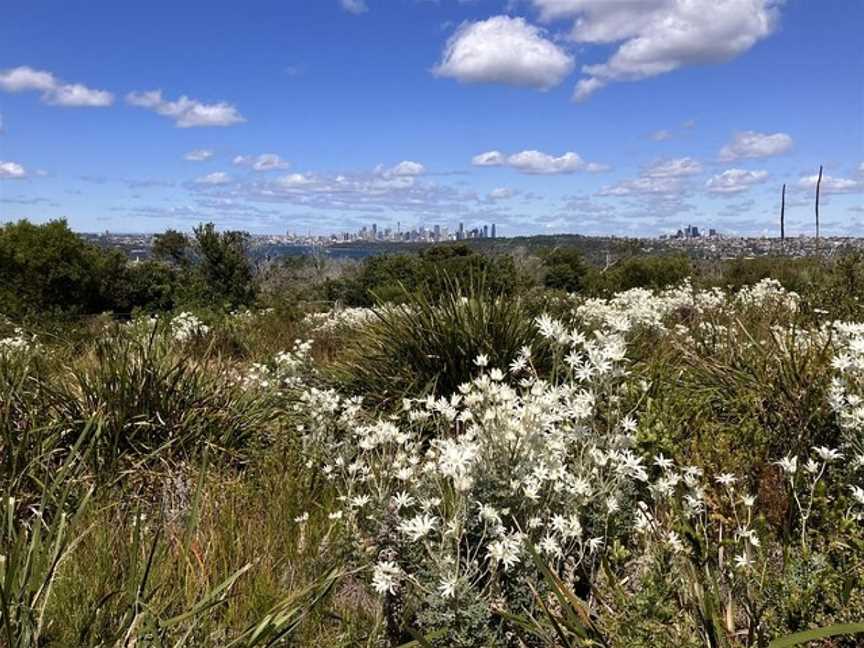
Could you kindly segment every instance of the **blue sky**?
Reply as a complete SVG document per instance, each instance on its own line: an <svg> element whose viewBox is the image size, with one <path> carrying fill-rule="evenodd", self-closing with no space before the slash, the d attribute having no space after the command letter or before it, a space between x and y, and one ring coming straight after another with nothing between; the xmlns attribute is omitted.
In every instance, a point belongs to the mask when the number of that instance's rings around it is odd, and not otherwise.
<svg viewBox="0 0 864 648"><path fill-rule="evenodd" d="M338 232L378 222L379 227L497 223L500 234L576 232L586 234L657 235L691 223L729 233L775 233L781 184L787 183L787 232L812 233L813 176L824 163L823 233L864 235L864 1L852 0L285 0L250 2L127 2L47 0L6 9L0 27L0 220L65 218L80 231L151 232L208 221L253 232Z"/></svg>

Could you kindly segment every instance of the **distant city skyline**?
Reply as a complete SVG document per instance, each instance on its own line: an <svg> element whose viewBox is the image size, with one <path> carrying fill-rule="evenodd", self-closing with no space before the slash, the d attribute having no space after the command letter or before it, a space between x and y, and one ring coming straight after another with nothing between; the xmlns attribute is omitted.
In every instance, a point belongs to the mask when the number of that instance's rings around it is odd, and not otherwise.
<svg viewBox="0 0 864 648"><path fill-rule="evenodd" d="M6 11L0 27L0 222L65 218L76 231L156 232L213 221L221 228L263 233L308 232L317 235L423 223L426 227L497 223L499 236L563 233L632 236L672 235L690 223L730 234L777 234L782 186L786 184L786 236L814 234L813 197L819 166L823 165L821 235L864 235L864 53L861 43L864 5L860 0L645 0L615 3L605 0L351 0L262 0L252 5L218 2L76 3L47 0Z"/></svg>

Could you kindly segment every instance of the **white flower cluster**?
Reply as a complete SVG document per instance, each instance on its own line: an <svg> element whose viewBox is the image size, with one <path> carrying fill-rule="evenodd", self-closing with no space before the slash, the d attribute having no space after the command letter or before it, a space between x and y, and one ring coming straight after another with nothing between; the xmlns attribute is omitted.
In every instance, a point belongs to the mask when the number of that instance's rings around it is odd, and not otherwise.
<svg viewBox="0 0 864 648"><path fill-rule="evenodd" d="M552 351L554 369L543 379L534 369L532 348L523 348L506 369L491 366L485 354L474 359L479 375L449 396L404 400L401 412L378 418L366 413L358 398L348 399L329 389L305 388L296 407L306 421L300 429L310 460L338 490L341 506L330 514L331 523L344 527L371 572L371 586L382 595L406 588L447 599L471 595L499 601L505 579L537 578L530 554L537 552L565 581L577 572L590 580L608 549L627 545L630 555L627 573L635 575L660 551L683 574L697 563L713 571L727 594L750 586L775 554L764 545L772 541L756 498L735 473L704 474L697 466L680 466L664 455L648 456L635 451L638 412L624 409L636 385L643 393L648 385L628 365L627 346L633 332L645 327L684 336L735 338L735 321L744 310L795 311L798 298L775 283L768 280L732 295L720 290L696 291L687 284L658 293L635 289L606 300L585 300L575 311L578 327L543 314L534 323ZM849 497L848 519L864 520L864 490L838 468L847 448L814 447L809 457L788 456L776 462L788 477L788 488L797 506L802 544L806 544L818 485L835 464L841 488ZM846 429L864 433L864 325L834 324L834 334L840 348L833 364L838 374L831 400ZM798 329L778 328L770 315L760 320L760 336L800 335ZM829 341L826 331L803 331L801 344ZM668 319L682 307L699 316L671 327ZM864 454L858 454L853 463L864 470Z"/></svg>
<svg viewBox="0 0 864 648"><path fill-rule="evenodd" d="M700 314L712 311L722 311L734 308L743 308L760 310L779 309L793 313L798 307L799 297L795 292L785 290L775 279L765 279L752 286L746 286L736 293L730 295L718 288L695 290L688 279L680 285L656 292L643 288L636 288L619 293L608 299L587 299L575 308L575 316L588 324L624 333L637 328L652 328L665 331L667 318L678 310L687 309Z"/></svg>
<svg viewBox="0 0 864 648"><path fill-rule="evenodd" d="M29 337L25 334L24 330L20 328L16 328L12 336L4 338L0 338L0 355L10 356L14 354L25 353L36 348L35 337Z"/></svg>
<svg viewBox="0 0 864 648"><path fill-rule="evenodd" d="M185 342L197 337L206 335L211 330L200 319L193 314L188 312L182 312L174 317L171 321L171 328L174 339L181 342Z"/></svg>
<svg viewBox="0 0 864 648"><path fill-rule="evenodd" d="M304 319L304 323L309 326L310 330L315 333L334 333L340 331L359 328L372 321L377 317L375 308L351 307L316 313L307 314Z"/></svg>
<svg viewBox="0 0 864 648"><path fill-rule="evenodd" d="M794 313L799 307L800 297L796 292L787 290L776 279L766 278L753 285L744 286L735 294L735 301L741 305L763 309L775 307Z"/></svg>
<svg viewBox="0 0 864 648"><path fill-rule="evenodd" d="M312 371L311 357L312 341L296 339L291 351L284 351L277 354L269 364L259 363L253 363L243 379L245 386L265 389L272 388L297 387L303 384L305 380Z"/></svg>
<svg viewBox="0 0 864 648"><path fill-rule="evenodd" d="M528 546L542 552L554 561L591 561L625 512L635 483L647 480L646 466L631 450L636 422L624 416L618 424L596 425L597 400L615 390L625 352L622 338L615 334L596 334L590 338L549 318L541 318L541 331L559 340L574 379L555 384L537 378L531 367L531 350L524 348L508 371L517 388L504 381L504 371L489 368L448 398L407 399L399 417L365 422L357 401L346 401L331 391L307 390L301 406L313 419L304 431L308 447L325 447L323 472L340 490L343 507L336 518L364 542L374 541L390 512L397 514L394 530L400 543L413 545L421 563L397 565L387 558L376 562L372 585L381 593L392 591L399 581L409 581L451 597L462 587L490 587L497 574L507 573L526 560ZM488 361L481 356L475 362L482 370ZM420 583L431 572L438 581Z"/></svg>
<svg viewBox="0 0 864 648"><path fill-rule="evenodd" d="M847 436L847 441L860 458L864 457L864 324L849 322L833 322L830 327L835 343L835 354L832 360L832 366L836 373L833 377L829 396L831 405L838 418L840 424Z"/></svg>

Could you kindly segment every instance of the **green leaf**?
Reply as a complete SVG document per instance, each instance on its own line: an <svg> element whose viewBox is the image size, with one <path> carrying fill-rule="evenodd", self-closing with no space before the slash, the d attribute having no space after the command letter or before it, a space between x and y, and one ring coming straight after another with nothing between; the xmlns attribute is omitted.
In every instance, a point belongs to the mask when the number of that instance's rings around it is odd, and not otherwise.
<svg viewBox="0 0 864 648"><path fill-rule="evenodd" d="M776 639L769 644L769 648L786 648L799 645L808 642L835 636L864 633L864 623L852 623L850 624L837 624L821 628L804 631Z"/></svg>

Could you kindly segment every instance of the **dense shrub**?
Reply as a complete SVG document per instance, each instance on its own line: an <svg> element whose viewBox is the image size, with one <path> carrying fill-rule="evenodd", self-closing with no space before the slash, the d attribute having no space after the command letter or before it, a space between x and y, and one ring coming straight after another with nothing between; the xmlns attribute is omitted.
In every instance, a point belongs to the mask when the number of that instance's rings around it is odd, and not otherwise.
<svg viewBox="0 0 864 648"><path fill-rule="evenodd" d="M686 256L641 256L623 259L603 272L595 273L592 278L591 288L594 293L608 295L636 288L660 289L681 283L685 279L693 274L693 267Z"/></svg>
<svg viewBox="0 0 864 648"><path fill-rule="evenodd" d="M93 313L114 308L112 287L116 277L125 273L125 261L120 253L104 251L86 243L71 231L63 219L38 226L23 220L0 227L0 311L9 315L21 315L29 313Z"/></svg>
<svg viewBox="0 0 864 648"><path fill-rule="evenodd" d="M481 280L464 286L451 279L450 287L442 293L427 288L414 293L403 293L402 304L388 306L379 303L370 322L359 330L337 362L336 373L350 391L363 395L372 401L393 403L403 396L423 394L448 394L472 377L476 371L475 358L484 354L495 366L501 366L517 356L522 347L534 344L537 339L536 329L522 299L491 293Z"/></svg>
<svg viewBox="0 0 864 648"><path fill-rule="evenodd" d="M457 277L464 281L479 281L482 276L483 289L492 294L512 294L521 288L523 280L519 275L512 257L507 255L495 256L481 254L461 244L455 245L436 245L416 255L403 254L374 256L365 259L356 275L327 282L326 292L329 299L350 306L370 306L377 302L398 302L406 299L415 291L427 291L433 294L446 292L449 279Z"/></svg>
<svg viewBox="0 0 864 648"><path fill-rule="evenodd" d="M545 274L543 283L546 288L561 290L571 293L581 292L585 288L590 270L581 253L574 249L555 249L544 258Z"/></svg>

